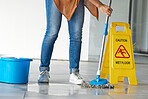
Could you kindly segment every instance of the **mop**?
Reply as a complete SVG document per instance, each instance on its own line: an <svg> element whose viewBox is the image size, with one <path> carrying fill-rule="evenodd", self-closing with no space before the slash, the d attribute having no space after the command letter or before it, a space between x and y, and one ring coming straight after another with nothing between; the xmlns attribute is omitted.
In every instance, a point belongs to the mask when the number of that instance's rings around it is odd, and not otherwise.
<svg viewBox="0 0 148 99"><path fill-rule="evenodd" d="M87 88L113 88L115 87L111 84L105 79L101 79L100 77L102 64L104 53L105 46L106 40L108 33L107 29L108 31L108 26L109 16L106 16L106 20L105 25L103 38L101 51L100 55L100 59L98 69L96 76L96 79L95 79L88 83L86 82L82 83L81 86ZM109 6L111 7L112 0L109 0Z"/></svg>

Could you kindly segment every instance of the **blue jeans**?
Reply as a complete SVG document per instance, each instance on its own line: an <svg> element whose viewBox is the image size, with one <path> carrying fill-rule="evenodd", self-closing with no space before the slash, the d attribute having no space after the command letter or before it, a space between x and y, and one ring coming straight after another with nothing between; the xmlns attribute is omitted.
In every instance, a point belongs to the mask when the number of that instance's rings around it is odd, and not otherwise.
<svg viewBox="0 0 148 99"><path fill-rule="evenodd" d="M54 44L58 36L59 31L61 26L62 17L62 13L58 10L53 0L46 0L46 8L47 22L47 26L45 35L43 40L41 54L41 58L40 71L50 70L50 67L49 67L52 54L54 46ZM69 65L70 71L70 73L74 73L79 72L79 65L81 49L82 37L82 30L84 19L84 0L80 0L80 1L72 17L68 23L70 40L69 53L69 59L70 67Z"/></svg>

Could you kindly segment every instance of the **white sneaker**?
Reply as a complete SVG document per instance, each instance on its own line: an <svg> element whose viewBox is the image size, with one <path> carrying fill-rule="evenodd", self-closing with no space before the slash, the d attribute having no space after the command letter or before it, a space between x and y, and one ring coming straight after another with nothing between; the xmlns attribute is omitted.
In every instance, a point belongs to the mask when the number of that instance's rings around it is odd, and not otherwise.
<svg viewBox="0 0 148 99"><path fill-rule="evenodd" d="M46 69L46 71L42 71L39 76L38 81L38 83L49 83L49 81L50 75L49 77L49 73Z"/></svg>
<svg viewBox="0 0 148 99"><path fill-rule="evenodd" d="M79 73L73 73L69 75L71 76L70 77L69 82L76 84L78 84L78 85L83 83L83 79L80 75Z"/></svg>

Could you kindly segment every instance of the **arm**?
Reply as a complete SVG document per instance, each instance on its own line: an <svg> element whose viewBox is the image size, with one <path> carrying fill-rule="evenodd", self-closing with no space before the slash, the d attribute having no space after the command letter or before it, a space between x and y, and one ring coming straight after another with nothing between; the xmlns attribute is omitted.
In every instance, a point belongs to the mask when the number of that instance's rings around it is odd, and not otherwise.
<svg viewBox="0 0 148 99"><path fill-rule="evenodd" d="M103 13L109 16L111 16L113 10L112 9L112 8L106 5L105 5L101 2L99 1L101 0L88 0L103 12Z"/></svg>

